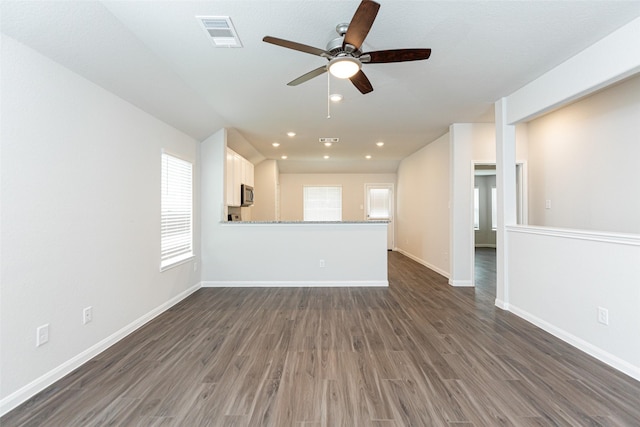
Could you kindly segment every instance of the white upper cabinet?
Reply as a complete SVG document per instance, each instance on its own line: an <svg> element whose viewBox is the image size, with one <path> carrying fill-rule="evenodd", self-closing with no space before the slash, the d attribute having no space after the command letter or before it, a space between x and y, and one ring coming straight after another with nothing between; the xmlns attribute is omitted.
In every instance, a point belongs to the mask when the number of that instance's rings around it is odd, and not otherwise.
<svg viewBox="0 0 640 427"><path fill-rule="evenodd" d="M254 187L254 165L231 149L227 148L226 153L226 206L241 206L241 184L245 184Z"/></svg>
<svg viewBox="0 0 640 427"><path fill-rule="evenodd" d="M242 183L246 184L252 187L254 186L254 166L252 163L245 159L243 159L245 163L245 167L243 169L243 179Z"/></svg>

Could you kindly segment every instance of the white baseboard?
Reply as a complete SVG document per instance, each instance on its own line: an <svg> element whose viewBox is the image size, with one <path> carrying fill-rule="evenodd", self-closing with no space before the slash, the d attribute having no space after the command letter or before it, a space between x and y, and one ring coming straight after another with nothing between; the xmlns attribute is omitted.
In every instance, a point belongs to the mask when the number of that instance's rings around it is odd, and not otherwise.
<svg viewBox="0 0 640 427"><path fill-rule="evenodd" d="M397 248L394 250L402 254L424 266L432 270L445 277L445 278L449 278L449 273L431 264L426 261L419 258L414 255L399 248Z"/></svg>
<svg viewBox="0 0 640 427"><path fill-rule="evenodd" d="M201 287L388 287L389 283L387 279L380 281L205 281L201 282Z"/></svg>
<svg viewBox="0 0 640 427"><path fill-rule="evenodd" d="M453 280L449 279L449 284L454 287L475 287L471 280Z"/></svg>
<svg viewBox="0 0 640 427"><path fill-rule="evenodd" d="M201 287L200 282L142 316L126 326L94 345L16 391L0 400L0 416L4 415L54 383L127 336L147 323L196 291Z"/></svg>
<svg viewBox="0 0 640 427"><path fill-rule="evenodd" d="M503 310L509 311L510 306L509 303L506 302L500 299L498 299L496 298L495 302L495 306Z"/></svg>
<svg viewBox="0 0 640 427"><path fill-rule="evenodd" d="M520 317L562 340L608 365L633 378L640 381L640 366L636 366L570 333L515 306L507 304L508 310Z"/></svg>

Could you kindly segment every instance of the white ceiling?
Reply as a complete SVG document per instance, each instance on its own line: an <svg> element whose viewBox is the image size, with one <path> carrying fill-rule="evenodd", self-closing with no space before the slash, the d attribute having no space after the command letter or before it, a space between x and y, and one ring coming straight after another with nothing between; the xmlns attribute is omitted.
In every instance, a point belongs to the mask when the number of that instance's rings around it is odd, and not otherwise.
<svg viewBox="0 0 640 427"><path fill-rule="evenodd" d="M285 83L326 63L326 59L261 42L265 34L321 48L336 35L334 27L350 20L359 3L355 1L77 1L71 2L1 1L1 31L201 141L222 127L232 127L255 148L253 162L263 158L278 159L285 153L289 159L279 161L280 172L395 172L400 160L447 132L451 122L492 122L494 103L640 15L640 1L381 1L380 11L362 50L367 51L400 48L432 48L430 60L395 64L365 64L363 68L375 90L363 96L347 81L331 78L331 92L344 94L343 102L331 105L331 119L327 118L327 74L293 88ZM215 48L196 19L198 15L230 15L244 48ZM341 142L328 149L318 142L318 137L339 137ZM294 139L285 135L290 129L298 133ZM382 148L375 147L377 140L386 142ZM275 141L282 143L277 149L270 144Z"/></svg>

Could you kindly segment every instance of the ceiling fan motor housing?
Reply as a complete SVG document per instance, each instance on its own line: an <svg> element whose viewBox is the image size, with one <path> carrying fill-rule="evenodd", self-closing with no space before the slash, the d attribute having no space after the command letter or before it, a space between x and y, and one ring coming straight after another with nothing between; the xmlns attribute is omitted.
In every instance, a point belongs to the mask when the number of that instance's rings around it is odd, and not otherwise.
<svg viewBox="0 0 640 427"><path fill-rule="evenodd" d="M341 37L338 37L328 42L326 49L332 56L352 56L356 57L360 56L362 52L358 49L354 49L353 46L347 45L353 49L344 49L343 44L344 36Z"/></svg>
<svg viewBox="0 0 640 427"><path fill-rule="evenodd" d="M360 56L362 52L358 49L351 45L347 45L345 49L343 46L344 42L344 37L349 27L349 23L341 23L336 26L336 31L339 35L339 37L333 39L326 44L326 49L331 55L336 56L352 56L356 57Z"/></svg>

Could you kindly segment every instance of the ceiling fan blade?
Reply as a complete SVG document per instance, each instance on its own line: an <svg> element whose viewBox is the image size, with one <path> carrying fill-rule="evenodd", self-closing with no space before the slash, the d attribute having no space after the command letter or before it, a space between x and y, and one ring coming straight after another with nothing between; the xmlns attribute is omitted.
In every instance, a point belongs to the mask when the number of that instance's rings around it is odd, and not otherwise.
<svg viewBox="0 0 640 427"><path fill-rule="evenodd" d="M307 81L324 73L328 70L326 66L322 66L307 73L295 79L287 84L289 86L296 86Z"/></svg>
<svg viewBox="0 0 640 427"><path fill-rule="evenodd" d="M291 41L269 36L265 36L262 41L283 47L319 56L331 57L331 54L325 50L318 48Z"/></svg>
<svg viewBox="0 0 640 427"><path fill-rule="evenodd" d="M349 25L343 41L343 49L347 44L354 46L356 50L360 48L372 26L381 4L371 0L363 0L356 11Z"/></svg>
<svg viewBox="0 0 640 427"><path fill-rule="evenodd" d="M354 85L362 94L366 94L373 91L373 88L369 80L364 73L360 69L360 71L350 78L351 81Z"/></svg>
<svg viewBox="0 0 640 427"><path fill-rule="evenodd" d="M360 56L360 60L364 63L385 63L400 62L420 60L424 60L429 58L431 54L431 49L397 49L395 50L388 50L368 52ZM367 61L366 55L370 56L370 60Z"/></svg>

